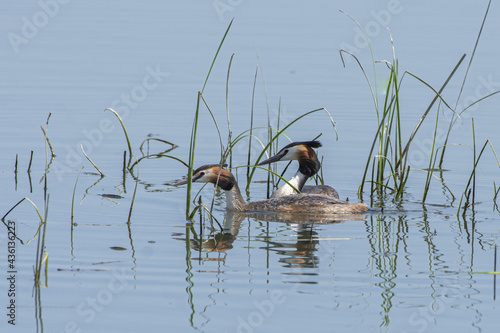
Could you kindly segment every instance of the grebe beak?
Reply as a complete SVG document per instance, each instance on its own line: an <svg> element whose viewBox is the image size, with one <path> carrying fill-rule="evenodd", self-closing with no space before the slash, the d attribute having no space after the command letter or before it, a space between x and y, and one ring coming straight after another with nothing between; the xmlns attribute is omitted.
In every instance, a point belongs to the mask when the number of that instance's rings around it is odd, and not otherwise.
<svg viewBox="0 0 500 333"><path fill-rule="evenodd" d="M174 186L178 186L187 184L188 181L187 178L185 179L180 181L172 185Z"/></svg>
<svg viewBox="0 0 500 333"><path fill-rule="evenodd" d="M272 162L276 162L280 160L284 157L286 153L280 153L282 154L278 154L268 159L263 161L256 165L258 165L259 166L274 163Z"/></svg>
<svg viewBox="0 0 500 333"><path fill-rule="evenodd" d="M198 179L205 175L205 172L200 172L195 175L193 175L192 179L192 183L196 182ZM185 179L180 181L172 185L177 186L178 186L182 185L187 184L188 180L187 178Z"/></svg>

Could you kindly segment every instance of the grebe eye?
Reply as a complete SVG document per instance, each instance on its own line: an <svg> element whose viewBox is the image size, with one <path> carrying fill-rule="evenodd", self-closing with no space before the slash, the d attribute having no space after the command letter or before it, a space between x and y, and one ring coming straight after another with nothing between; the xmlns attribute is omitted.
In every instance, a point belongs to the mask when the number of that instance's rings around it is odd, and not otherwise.
<svg viewBox="0 0 500 333"><path fill-rule="evenodd" d="M205 172L200 172L200 177L205 175Z"/></svg>
<svg viewBox="0 0 500 333"><path fill-rule="evenodd" d="M287 148L284 152L284 154L287 154L289 151Z"/></svg>

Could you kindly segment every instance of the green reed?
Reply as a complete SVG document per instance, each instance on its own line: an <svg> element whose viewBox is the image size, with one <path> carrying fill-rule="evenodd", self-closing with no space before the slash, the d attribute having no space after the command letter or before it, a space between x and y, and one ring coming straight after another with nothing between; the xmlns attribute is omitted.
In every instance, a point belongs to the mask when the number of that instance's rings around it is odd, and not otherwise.
<svg viewBox="0 0 500 333"><path fill-rule="evenodd" d="M255 72L253 87L252 94L251 110L250 119L250 128L249 132L248 149L248 156L247 165L251 165L251 155L253 131L254 111L255 91L258 72L258 65ZM248 180L250 172L250 167L247 167L246 172L247 180Z"/></svg>
<svg viewBox="0 0 500 333"><path fill-rule="evenodd" d="M202 96L210 76L211 72L218 57L219 53L226 38L230 29L234 19L233 19L228 26L224 35L221 41L213 59L205 80L204 84L202 88L198 93L196 110L195 113L192 128L188 161L187 189L186 208L186 219L190 220L191 187L192 189L192 173L194 169L194 162L196 143L198 124L199 115L200 111L200 103L202 99Z"/></svg>
<svg viewBox="0 0 500 333"><path fill-rule="evenodd" d="M474 121L472 118L473 149L473 165L472 170L467 183L465 187L464 191L461 196L460 203L457 210L457 218L462 209L462 217L464 217L469 209L474 213L475 204L476 184L476 170L480 160L484 152L488 145L489 145L500 169L500 161L490 140L486 140L481 149L478 155L477 153L474 123ZM495 200L498 192L496 192L494 199Z"/></svg>
<svg viewBox="0 0 500 333"><path fill-rule="evenodd" d="M109 111L115 114L121 125L124 132L124 133L128 147L129 153L129 160L128 165L130 165L132 157L132 150L130 141L126 128L122 119L118 113L119 112L117 112L111 108L107 108L103 111Z"/></svg>
<svg viewBox="0 0 500 333"><path fill-rule="evenodd" d="M406 71L399 78L398 60L395 55L394 41L389 30L392 52L392 61L375 61L369 39L362 26L353 18L344 12L363 32L371 53L374 85L371 81L363 66L356 56L344 50L340 50L341 58L345 66L343 55L349 55L356 61L364 76L370 89L376 112L378 129L377 128L367 160L364 173L358 191L358 196L362 199L365 183L371 183L370 194L372 201L374 194L381 195L390 190L396 200L402 198L410 172L411 168L408 160L410 151L413 141L424 121L434 107L435 103L439 101L436 114L432 147L427 169L419 170L427 173L422 200L423 204L427 197L432 178L440 181L454 198L449 188L445 186L443 180L435 175L434 171L441 170L449 137L451 130L461 114L477 103L500 92L495 92L477 100L459 112L456 111L478 44L489 11L490 1L486 10L466 72L458 96L455 108L451 107L442 97L442 93L464 60L466 55L462 56L440 88L436 90L426 82L410 72ZM406 135L401 131L402 118L399 93L405 76L409 76L426 86L434 93L434 97L407 139L402 138ZM437 130L441 105L452 111L452 117L445 140L443 145L436 148ZM382 104L377 95L377 80L376 63L385 63L389 71L389 80L385 89L385 97ZM436 161L439 161L439 168L436 168ZM473 200L474 194L472 190L471 195Z"/></svg>
<svg viewBox="0 0 500 333"><path fill-rule="evenodd" d="M385 91L385 97L382 104L379 100L376 90L376 83L372 85L364 68L355 55L344 50L339 51L344 64L343 53L355 59L364 76L370 88L377 116L377 128L366 163L361 183L358 189L358 196L362 198L365 184L370 183L370 194L373 204L373 197L376 192L379 196L388 191L394 194L395 199L402 199L411 168L408 161L411 145L421 126L438 99L447 108L451 109L441 95L446 86L453 76L463 60L465 55L460 60L439 90L438 92L426 82L407 70L399 77L399 68L392 36L389 30L392 52L392 62L384 61L375 61L372 53L372 63L384 63L389 71L389 79ZM410 76L423 84L433 91L435 96L415 126L408 139L403 139L404 135L402 128L402 115L400 105L400 91L403 80L406 75ZM426 184L427 188L433 174L429 174ZM351 17L359 28L363 29L360 24ZM438 123L438 115L436 115L436 128ZM436 137L437 129L435 129L434 144ZM368 45L371 44L366 36ZM371 180L367 178L371 173ZM431 156L429 163L433 160ZM374 76L376 82L376 74Z"/></svg>
<svg viewBox="0 0 500 333"><path fill-rule="evenodd" d="M216 118L204 98L200 93L198 101L201 105L201 101L212 118L219 138L219 142L221 149L221 157L219 162L221 166L226 162L235 146L245 138L254 139L258 141L262 148L261 152L255 164L257 164L265 154L268 154L268 150L272 143L276 141L281 135L291 141L283 132L299 120L307 116L317 112L322 111L326 113L335 131L336 130L333 118L327 110L323 108L310 111L303 114L292 121L283 128L279 130L277 129L271 129L271 131L276 133L266 145L257 137L251 134L255 129L268 129L268 127L263 127L251 128L242 132L232 140L229 138L225 147ZM234 167L231 169L245 168L250 171L247 180L247 186L246 190L248 191L256 168L268 171L269 174L278 179L282 180L291 186L298 192L293 186L280 175L270 169L250 164L245 166ZM209 212L212 219L213 199L210 210L205 206L197 205L192 212L190 206L190 202L186 202L186 212L188 220L192 220L199 209L203 208ZM199 117L200 108L198 105L195 115L194 129L197 125L197 120ZM192 175L192 170L188 175L188 182ZM197 198L201 190L193 197L193 198ZM194 201L190 195L187 200ZM195 134L193 130L191 138L195 137ZM216 189L214 189L214 199L215 197L215 193ZM250 151L248 155L250 159Z"/></svg>
<svg viewBox="0 0 500 333"><path fill-rule="evenodd" d="M321 109L316 109L305 113L296 118L289 123L281 129L277 131L277 133L273 136L271 136L271 140L266 144L254 164L258 164L262 158L268 151L269 147L278 139L280 135L284 135L285 130L286 130L298 121L309 115L322 111L326 113L334 129L335 129L335 124L331 115L325 108L319 108ZM247 185L246 190L248 191L255 171L257 166L253 166L247 181Z"/></svg>
<svg viewBox="0 0 500 333"><path fill-rule="evenodd" d="M71 235L73 235L74 219L74 204L76 193L77 186L79 179L81 173L84 168L83 165L77 176L74 187L72 196L71 215Z"/></svg>
<svg viewBox="0 0 500 333"><path fill-rule="evenodd" d="M227 116L228 136L228 145L230 145L232 134L230 123L229 104L229 81L231 66L234 56L234 52L231 56L228 67L226 83L226 112ZM229 151L229 168L232 168L232 151Z"/></svg>
<svg viewBox="0 0 500 333"><path fill-rule="evenodd" d="M381 104L376 93L376 83L374 90L366 72L359 60L352 54L344 50L340 51L342 62L344 53L354 58L362 71L370 88L376 111L378 127L370 149L361 183L358 190L358 197L362 197L365 183L371 183L370 194L373 204L373 196L376 192L379 196L388 191L394 194L395 199L402 199L411 168L408 161L411 145L424 121L438 100L447 108L455 112L442 97L442 93L466 56L463 55L439 90L437 91L426 82L415 75L406 71L399 77L398 59L396 58L393 38L389 30L393 57L392 62L384 61L389 71L389 79L385 91L385 99ZM433 91L435 96L415 126L408 139L403 139L402 118L399 94L403 80L406 75L410 76L423 84ZM436 178L442 183L444 182L433 174L435 163L437 128L439 121L439 106L436 113L432 150L428 168L427 173L424 189L423 202L425 202L432 177ZM372 64L376 63L372 53ZM361 28L360 24L350 17ZM367 178L371 173L371 181ZM444 146L437 148L444 150Z"/></svg>
<svg viewBox="0 0 500 333"><path fill-rule="evenodd" d="M481 98L472 103L466 107L462 110L453 114L451 119L449 125L444 143L443 149L440 156L440 160L439 164L440 168L442 167L446 150L447 144L452 130L457 120L459 120L461 115L470 108L481 101L499 93L500 91L496 91ZM460 89L455 106L455 110L457 109L463 90L465 86L469 71L473 61L479 42L489 11L491 0L490 0L484 15L481 26L479 30L473 50Z"/></svg>

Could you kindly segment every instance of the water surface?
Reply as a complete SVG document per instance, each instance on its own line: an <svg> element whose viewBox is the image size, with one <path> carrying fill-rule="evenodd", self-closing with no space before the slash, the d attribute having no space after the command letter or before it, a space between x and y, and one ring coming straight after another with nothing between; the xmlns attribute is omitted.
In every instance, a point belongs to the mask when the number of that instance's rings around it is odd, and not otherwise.
<svg viewBox="0 0 500 333"><path fill-rule="evenodd" d="M226 81L229 59L234 52L229 84L229 110L233 137L249 128L255 70L259 67L254 106L254 126L266 127L268 115L276 128L279 107L281 127L307 111L323 107L333 115L339 135L338 141L326 114L316 113L285 132L293 140L310 140L321 133L324 180L335 187L343 197L354 201L377 123L370 91L354 60L343 67L338 49L347 48L360 59L372 80L371 52L359 37L359 29L341 10L356 18L369 34L375 59L393 60L387 25L392 32L401 74L407 69L438 89L464 53L469 55L443 95L454 105L488 3L381 1L361 5L343 1L317 3L246 1L147 2L113 1L97 4L73 1L66 4L9 1L0 5L2 22L0 104L2 111L0 175L2 216L23 197L29 197L44 214L44 198L49 194L45 250L49 255L46 275L42 274L42 287L32 288L38 238L27 245L16 242L16 326L9 325L3 313L2 331L77 332L135 332L141 330L187 332L255 332L313 330L320 332L341 331L439 332L445 331L494 332L498 307L493 275L474 273L493 270L499 216L493 201L493 180L499 185L497 161L488 147L478 168L475 213L456 219L458 204L436 180L424 208L421 203L425 173L413 170L402 206L386 200L384 212L375 211L360 218L323 223L272 222L260 216L245 217L226 215L224 195L216 191L215 216L224 230L197 215L193 224L185 221L185 187L170 186L187 173L183 164L168 158L142 160L134 170L138 183L130 223L128 219L136 182L129 173L123 174L123 152L128 149L119 121L104 108L113 107L123 116L135 157L142 156L138 147L147 137L160 138L179 145L169 154L186 161L197 94L202 88L214 54L231 19L235 18L203 94L218 122L225 143L228 133L226 118ZM497 145L499 117L494 97L462 115L450 139L453 144L446 155L444 181L459 198L472 171L472 116L479 149L488 138ZM460 101L463 106L500 88L497 7L493 4ZM435 95L416 80L405 77L400 96L407 136ZM218 162L220 151L218 133L208 112L201 111L195 165ZM35 234L40 220L29 202L24 202L8 216L25 242ZM434 122L430 120L416 139L410 163L413 169L426 168ZM3 281L0 285L4 312L8 302L7 231L1 237ZM56 155L46 176L46 149L41 129L51 112L47 133ZM266 198L265 184L256 181L244 195L253 201ZM234 148L233 165L247 165L247 140ZM383 85L389 74L380 63L377 68L378 96L383 100ZM102 180L81 152L80 144L106 176ZM74 224L71 228L71 207L74 184L83 165L75 193ZM214 195L212 187L202 190L202 199L207 205ZM149 153L165 151L165 145L152 141ZM245 169L237 169L242 188L245 184ZM267 131L258 129L254 134L265 142ZM256 171L255 181L267 180L265 172ZM24 40L16 46L9 40L14 34ZM446 131L448 124L443 115L438 130ZM253 141L252 162L261 149ZM30 34L25 21L38 25ZM32 150L33 160L27 173Z"/></svg>

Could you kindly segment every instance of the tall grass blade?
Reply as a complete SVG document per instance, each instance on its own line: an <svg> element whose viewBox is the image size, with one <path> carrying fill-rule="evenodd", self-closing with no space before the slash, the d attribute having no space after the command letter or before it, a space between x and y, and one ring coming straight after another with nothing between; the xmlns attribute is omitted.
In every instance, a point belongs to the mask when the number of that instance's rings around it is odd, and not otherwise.
<svg viewBox="0 0 500 333"><path fill-rule="evenodd" d="M415 75L409 72L405 72L407 73L421 82L434 91L436 95L431 102L421 118L415 127L403 151L403 154L406 155L413 139L414 138L423 122L437 100L440 99L446 107L447 106L450 110L454 111L446 102L442 97L442 93L449 82L456 72L463 61L467 55L464 54L460 59L441 87L437 93L431 86L421 79ZM406 158L405 163L406 165Z"/></svg>
<svg viewBox="0 0 500 333"><path fill-rule="evenodd" d="M115 115L118 119L121 125L125 135L128 147L129 153L129 160L128 164L130 165L131 160L132 156L132 150L128 134L126 128L122 119L118 113L114 110L112 108L108 108L103 111L109 111L115 114Z"/></svg>
<svg viewBox="0 0 500 333"><path fill-rule="evenodd" d="M226 157L226 153L227 153L231 151L230 149L226 151L225 151L224 147L220 130L217 122L213 113L202 95L200 95L200 96L206 107L213 121L217 131L219 139L221 152L221 157L220 162L222 165L225 161ZM230 138L229 143L228 147L230 144Z"/></svg>
<svg viewBox="0 0 500 333"><path fill-rule="evenodd" d="M252 139L253 127L254 109L254 105L255 93L256 83L258 72L258 65L255 72L254 81L252 95L251 109L250 122L250 127L248 151L248 156L247 165L251 165L250 158L251 160ZM250 167L247 167L246 176L247 174L247 182L248 180L250 171Z"/></svg>
<svg viewBox="0 0 500 333"><path fill-rule="evenodd" d="M324 111L328 116L333 128L335 128L335 124L332 117L328 111L324 108L319 108L321 109L317 109L307 112L296 118L288 124L282 129L277 132L267 144L259 155L255 164L258 164L259 162L277 137L278 137L287 129L295 123L301 119L309 115L320 111ZM246 189L248 192L256 167L257 166L252 166L252 170L249 177L247 184Z"/></svg>
<svg viewBox="0 0 500 333"><path fill-rule="evenodd" d="M189 219L190 213L191 194L192 182L192 174L194 162L197 132L199 115L200 107L200 101L205 88L219 53L230 29L233 22L234 18L233 18L228 26L224 35L220 43L209 70L203 86L202 90L198 92L197 103L191 134L189 155L188 162L187 192L186 209L186 219Z"/></svg>
<svg viewBox="0 0 500 333"><path fill-rule="evenodd" d="M377 118L379 114L379 107L377 95L378 95L377 89L376 78L375 60L372 47L367 34L364 29L358 21L348 14L340 10L341 13L345 15L353 21L358 27L362 32L367 43L369 48L373 66L374 79L375 83L374 85L375 89L373 90L370 82L365 72L358 59L352 54L344 50L344 52L351 55L358 63L367 81L371 91L377 114ZM342 50L341 51L341 59L342 57ZM342 60L345 68L345 66L343 59Z"/></svg>
<svg viewBox="0 0 500 333"><path fill-rule="evenodd" d="M71 235L73 235L74 217L74 202L75 200L76 190L79 178L81 173L84 168L83 165L79 172L76 180L75 183L72 196L71 215Z"/></svg>
<svg viewBox="0 0 500 333"><path fill-rule="evenodd" d="M373 153L375 149L375 147L377 143L380 139L380 135L382 129L384 125L385 119L389 114L390 113L385 113L379 123L378 130L377 128L376 134L372 143L368 157L365 167L365 170L362 179L361 183L358 189L358 197L362 198L362 195L368 172L369 168L371 162L375 163L375 158L372 160ZM374 184L374 180L375 174L374 176L375 165L373 165L372 168L372 184ZM374 193L374 189L372 186L371 191L372 195Z"/></svg>
<svg viewBox="0 0 500 333"><path fill-rule="evenodd" d="M270 173L271 173L279 179L283 181L291 187L295 192L300 193L302 193L301 192L285 179L282 176L275 172L266 168L259 166L253 165L255 166L250 166L254 169L259 169L264 170ZM239 166L234 168L233 169L243 168L248 166Z"/></svg>
<svg viewBox="0 0 500 333"><path fill-rule="evenodd" d="M424 187L424 192L422 200L422 203L425 203L426 198L428 194L428 192L430 185L436 160L434 158L434 162L433 164L433 159L435 151L435 147L437 134L439 119L440 107L438 106L436 114L436 118L435 127L432 144L431 151L431 155L429 159L428 172L426 177L426 181Z"/></svg>
<svg viewBox="0 0 500 333"><path fill-rule="evenodd" d="M461 87L458 95L456 104L455 109L458 107L458 104L462 94L468 75L471 66L477 49L480 38L481 37L483 28L486 21L491 3L491 0L488 3L487 9L486 9L480 29L478 34L476 40L469 63L467 67Z"/></svg>
<svg viewBox="0 0 500 333"><path fill-rule="evenodd" d="M197 107L196 106L195 116L193 122L192 130L191 135L189 155L188 162L188 172L187 179L188 177L187 187L186 210L186 219L189 219L190 206L191 200L192 175L193 170L195 150L196 144L196 139L198 123L200 103L201 97L201 92L198 92Z"/></svg>
<svg viewBox="0 0 500 333"><path fill-rule="evenodd" d="M458 108L458 104L462 95L463 90L468 76L469 70L472 64L478 45L486 19L488 15L490 6L492 1L490 0L486 9L480 29L478 34L476 40L468 66L458 95L455 110L457 106ZM451 118L449 127L445 138L444 145L446 147L447 143L449 139L449 136L456 120L455 114ZM439 166L441 168L444 161L444 156L447 148L444 148L441 154Z"/></svg>
<svg viewBox="0 0 500 333"><path fill-rule="evenodd" d="M470 194L472 190L471 185L471 181L472 183L475 178L475 174L477 166L482 155L484 151L488 144L489 142L491 146L491 144L489 140L487 140L484 144L478 156L474 160L473 169L470 176L466 186L465 189L464 193L462 194L462 198L466 198L465 199L464 207L459 206L458 210L462 209L463 208L463 215L465 215L466 211L470 204Z"/></svg>
<svg viewBox="0 0 500 333"><path fill-rule="evenodd" d="M205 88L217 58L219 53L226 38L229 31L234 20L234 17L229 24L223 37L221 41L214 57L211 65L205 80L202 90L201 89L201 94L203 94Z"/></svg>
<svg viewBox="0 0 500 333"><path fill-rule="evenodd" d="M232 134L230 123L229 106L228 102L229 90L229 82L230 72L232 61L234 56L234 52L231 56L228 68L226 83L226 111L227 115L228 133L228 146L232 145L231 144L231 140ZM232 165L232 150L229 150L229 166L231 169Z"/></svg>

